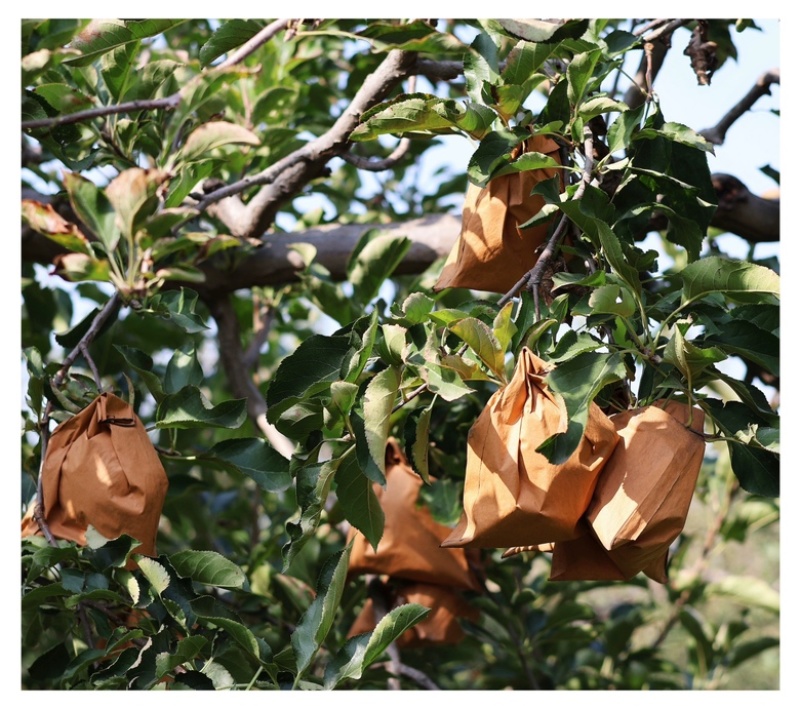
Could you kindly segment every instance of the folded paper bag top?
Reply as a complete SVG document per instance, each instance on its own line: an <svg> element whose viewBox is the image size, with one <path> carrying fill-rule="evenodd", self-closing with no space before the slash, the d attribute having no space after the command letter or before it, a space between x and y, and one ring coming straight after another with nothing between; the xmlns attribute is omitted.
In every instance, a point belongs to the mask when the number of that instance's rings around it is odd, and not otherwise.
<svg viewBox="0 0 800 708"><path fill-rule="evenodd" d="M385 516L384 531L376 550L361 532L352 527L347 540L353 540L348 569L350 574L376 574L428 583L434 583L478 591L480 587L465 551L460 549L443 549L439 545L452 529L435 521L427 508L419 504L419 494L423 481L411 468L395 440L389 439L386 448L386 487L375 484L374 489Z"/></svg>
<svg viewBox="0 0 800 708"><path fill-rule="evenodd" d="M41 474L45 521L55 537L86 545L86 529L91 525L104 537L114 539L125 533L141 542L136 552L152 556L156 555L155 543L160 516L168 485L166 473L142 423L128 403L110 393L103 393L79 413L57 426L50 437ZM33 503L22 521L22 537L42 533L33 517Z"/></svg>
<svg viewBox="0 0 800 708"><path fill-rule="evenodd" d="M397 641L398 648L409 648L434 644L456 644L463 640L464 633L458 620L459 616L477 622L480 617L479 611L468 603L455 591L447 587L428 584L412 584L397 589L393 605L397 607L403 604L416 603L432 609L425 618L402 634ZM377 625L373 601L369 598L348 632L348 638L373 630Z"/></svg>
<svg viewBox="0 0 800 708"><path fill-rule="evenodd" d="M534 217L543 207L544 201L540 195L530 196L536 185L559 174L559 168L543 168L503 175L490 180L484 188L472 184L468 187L462 212L462 225L461 232L448 257L438 280L433 287L434 291L455 287L468 288L505 294L537 262L537 248L546 241L549 222L524 229L518 227ZM546 154L560 163L559 145L546 136L534 136L524 143L524 152L537 152Z"/></svg>
<svg viewBox="0 0 800 708"><path fill-rule="evenodd" d="M599 475L619 439L612 423L596 404L591 404L583 437L573 454L562 464L552 464L536 448L553 434L567 431L568 420L563 402L552 393L544 382L546 363L524 347L519 356L511 382L493 394L469 433L463 500L464 511L458 525L443 543L444 547L459 546L498 548L547 543L576 538L579 534L577 526L589 503Z"/></svg>
<svg viewBox="0 0 800 708"><path fill-rule="evenodd" d="M622 439L602 472L586 515L587 529L582 539L555 544L551 580L582 580L631 579L640 572L661 583L666 583L669 546L683 530L704 455L705 443L703 436L704 411L680 403L662 401L650 406L623 412L611 417ZM686 428L691 413L691 426Z"/></svg>

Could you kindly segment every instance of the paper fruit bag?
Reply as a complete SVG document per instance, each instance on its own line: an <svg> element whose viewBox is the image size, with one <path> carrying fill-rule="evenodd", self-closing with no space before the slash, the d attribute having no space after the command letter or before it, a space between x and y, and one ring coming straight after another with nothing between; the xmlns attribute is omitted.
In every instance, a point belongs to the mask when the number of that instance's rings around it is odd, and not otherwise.
<svg viewBox="0 0 800 708"><path fill-rule="evenodd" d="M556 465L535 449L553 434L566 431L568 422L564 405L544 384L546 364L528 349L524 347L519 356L511 382L493 394L469 433L462 516L457 526L442 545L487 548L500 548L541 544L571 539L579 535L578 524L589 504L599 475L619 440L613 424L595 403L591 404L586 429L578 447L566 462Z"/></svg>
<svg viewBox="0 0 800 708"><path fill-rule="evenodd" d="M383 575L426 583L433 583L478 591L480 587L464 550L440 548L440 543L450 532L450 528L435 521L427 508L418 504L419 492L424 481L412 469L395 440L389 439L386 449L386 487L375 484L374 489L385 515L384 533L375 551L362 533L352 528L347 539L353 541L349 563L349 573Z"/></svg>
<svg viewBox="0 0 800 708"><path fill-rule="evenodd" d="M403 633L396 641L398 648L408 648L433 644L456 644L464 638L464 633L458 620L461 617L477 622L480 616L479 611L463 599L456 591L444 586L427 584L412 584L407 586L397 588L391 608L410 603L416 603L432 609L431 613L420 622ZM372 599L368 599L365 605L348 632L348 638L374 629L377 623Z"/></svg>
<svg viewBox="0 0 800 708"><path fill-rule="evenodd" d="M468 187L463 208L461 233L449 255L437 282L433 287L434 291L452 287L469 288L505 294L536 263L538 247L546 242L549 223L523 229L517 228L537 214L545 204L542 196L529 196L536 185L555 176L561 171L557 168L545 168L502 175L491 180L482 188L472 184ZM524 152L537 152L546 154L560 163L559 147L555 141L543 136L534 136L524 143Z"/></svg>
<svg viewBox="0 0 800 708"><path fill-rule="evenodd" d="M630 579L640 572L663 584L667 579L668 548L683 530L704 455L705 441L702 436L704 417L703 411L677 402L660 403L611 416L621 439L600 477L586 515L586 534L577 541L555 544L551 580L577 580ZM691 427L686 427L691 413Z"/></svg>
<svg viewBox="0 0 800 708"><path fill-rule="evenodd" d="M42 470L42 492L44 499L44 517L54 537L86 545L86 529L90 524L106 538L113 539L126 534L142 542L137 552L151 556L156 556L155 543L159 520L168 485L165 471L144 427L129 404L110 393L103 393L84 409L57 427L50 437ZM33 503L22 521L22 537L40 533L38 524L33 517Z"/></svg>

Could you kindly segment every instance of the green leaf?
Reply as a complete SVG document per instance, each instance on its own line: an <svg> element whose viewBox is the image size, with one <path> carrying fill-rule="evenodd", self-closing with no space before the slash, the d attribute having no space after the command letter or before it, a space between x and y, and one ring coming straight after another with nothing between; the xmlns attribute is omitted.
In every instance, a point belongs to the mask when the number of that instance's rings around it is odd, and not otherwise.
<svg viewBox="0 0 800 708"><path fill-rule="evenodd" d="M171 28L181 24L184 20L155 19L157 20L93 20L73 41L70 47L80 50L81 55L64 61L70 65L81 67L89 65L99 57L115 48L125 44L161 34Z"/></svg>
<svg viewBox="0 0 800 708"><path fill-rule="evenodd" d="M430 424L433 407L436 397L434 397L430 404L423 408L416 409L410 413L406 421L405 427L406 455L412 462L412 467L422 478L427 485L431 483L429 472L428 455L430 444Z"/></svg>
<svg viewBox="0 0 800 708"><path fill-rule="evenodd" d="M436 304L433 299L421 292L413 292L404 301L401 307L406 319L412 324L416 324L425 322Z"/></svg>
<svg viewBox="0 0 800 708"><path fill-rule="evenodd" d="M385 453L387 441L391 425L391 415L397 396L401 380L399 370L394 367L388 367L374 376L366 387L363 400L364 422L366 441L370 455L382 474L385 474Z"/></svg>
<svg viewBox="0 0 800 708"><path fill-rule="evenodd" d="M356 528L361 531L375 549L378 545L384 529L384 514L373 489L374 482L364 475L359 466L356 455L349 455L336 470L335 477L337 488L337 498L347 520Z"/></svg>
<svg viewBox="0 0 800 708"><path fill-rule="evenodd" d="M744 359L762 367L771 374L779 377L780 351L780 341L779 337L760 328L756 325L744 320L733 320L722 327L720 332L706 337L705 342L716 345L725 352L738 355Z"/></svg>
<svg viewBox="0 0 800 708"><path fill-rule="evenodd" d="M559 169L562 167L560 163L548 155L536 152L524 152L517 159L501 167L492 173L492 179L505 175L515 173L519 173L531 170L550 168L555 168Z"/></svg>
<svg viewBox="0 0 800 708"><path fill-rule="evenodd" d="M201 625L210 626L215 626L227 632L240 647L251 656L261 662L261 653L258 641L252 631L242 624L232 619L226 617L206 616L200 616Z"/></svg>
<svg viewBox="0 0 800 708"><path fill-rule="evenodd" d="M517 331L517 327L512 318L514 306L514 302L509 302L503 306L494 319L492 327L492 332L499 346L500 351L505 353Z"/></svg>
<svg viewBox="0 0 800 708"><path fill-rule="evenodd" d="M505 352L492 331L487 325L477 318L468 317L447 325L449 329L467 343L474 352L501 381L505 381Z"/></svg>
<svg viewBox="0 0 800 708"><path fill-rule="evenodd" d="M323 566L317 586L317 595L297 625L291 637L291 643L295 653L297 672L294 682L296 686L311 663L332 626L336 611L340 604L346 580L351 546L349 544L346 548L330 557Z"/></svg>
<svg viewBox="0 0 800 708"><path fill-rule="evenodd" d="M180 577L187 578L201 584L224 588L243 588L247 582L246 576L239 566L218 553L213 551L202 551L187 550L174 553L169 556L170 563Z"/></svg>
<svg viewBox="0 0 800 708"><path fill-rule="evenodd" d="M588 418L590 405L599 391L608 384L625 379L626 371L622 355L618 353L608 354L587 352L578 355L573 359L563 362L547 375L545 381L552 391L561 397L565 403L569 419L567 432L552 436L540 446L539 451L547 455L552 464L563 464L578 446L583 435Z"/></svg>
<svg viewBox="0 0 800 708"><path fill-rule="evenodd" d="M582 103L589 83L592 78L594 70L602 54L602 50L598 48L594 50L575 55L569 63L567 67L567 74L568 88L567 93L571 106L576 107Z"/></svg>
<svg viewBox="0 0 800 708"><path fill-rule="evenodd" d="M199 456L204 459L210 458L228 468L232 468L244 474L254 480L260 488L268 492L279 492L289 488L292 479L289 470L289 461L278 452L265 440L258 438L234 438L221 441L213 446L207 454Z"/></svg>
<svg viewBox="0 0 800 708"><path fill-rule="evenodd" d="M694 645L697 655L698 664L697 672L702 675L711 670L714 656L714 651L712 643L712 629L697 611L691 607L685 607L681 611L679 617L682 626L694 640Z"/></svg>
<svg viewBox="0 0 800 708"><path fill-rule="evenodd" d="M727 359L727 354L715 347L702 348L685 339L680 327L676 326L673 330L672 336L666 345L663 356L664 360L674 365L687 379L690 383L701 375L703 371L714 364Z"/></svg>
<svg viewBox="0 0 800 708"><path fill-rule="evenodd" d="M661 136L680 144L706 152L714 154L714 146L701 135L694 130L682 124L673 122L666 122L659 128L644 128L638 132L637 138L642 139L649 139L657 136Z"/></svg>
<svg viewBox="0 0 800 708"><path fill-rule="evenodd" d="M623 151L630 145L634 132L639 129L646 108L646 104L635 109L623 112L617 117L608 129L608 147L611 154Z"/></svg>
<svg viewBox="0 0 800 708"><path fill-rule="evenodd" d="M329 388L332 382L343 379L343 367L349 362L353 352L350 337L342 335L327 336L317 334L305 339L295 350L282 361L274 375L267 390L266 399L268 408L267 417L270 423L276 423L282 413L299 401L306 399Z"/></svg>
<svg viewBox="0 0 800 708"><path fill-rule="evenodd" d="M394 271L408 252L411 246L411 242L409 238L390 235L376 235L374 231L369 230L362 237L354 250L347 268L349 282L353 285L355 299L366 306L377 295L380 288L386 280Z"/></svg>
<svg viewBox="0 0 800 708"><path fill-rule="evenodd" d="M773 304L780 295L780 277L773 271L763 266L743 261L730 260L717 256L712 256L695 261L686 266L678 275L683 284L682 301L685 304L716 293L722 293L735 302L749 303L760 302Z"/></svg>
<svg viewBox="0 0 800 708"><path fill-rule="evenodd" d="M282 547L283 563L283 572L287 571L292 561L299 551L316 532L329 492L335 473L345 456L344 455L322 463L313 463L302 466L296 473L297 502L301 511L300 520L287 522L286 529L290 541Z"/></svg>
<svg viewBox="0 0 800 708"><path fill-rule="evenodd" d="M715 595L727 597L738 602L748 608L760 608L776 614L780 613L780 600L779 593L763 580L757 577L728 575L720 580L708 584L706 591L709 596Z"/></svg>
<svg viewBox="0 0 800 708"><path fill-rule="evenodd" d="M130 366L138 373L157 403L160 403L166 395L162 386L162 379L163 377L153 371L153 359L145 353L137 349L122 345L115 344L114 347L123 357L126 362Z"/></svg>
<svg viewBox="0 0 800 708"><path fill-rule="evenodd" d="M455 370L437 365L431 362L426 361L424 366L420 371L421 375L430 391L438 395L447 402L451 402L475 391L466 385Z"/></svg>
<svg viewBox="0 0 800 708"><path fill-rule="evenodd" d="M185 164L211 157L210 153L220 147L232 144L240 144L257 146L261 144L259 137L249 130L239 125L224 121L215 121L202 124L190 133L183 146L176 156L176 163Z"/></svg>
<svg viewBox="0 0 800 708"><path fill-rule="evenodd" d="M103 192L91 181L76 173L67 173L64 178L64 185L67 189L72 207L78 217L88 228L104 245L109 255L113 253L119 240L120 232L116 225L116 216L113 208Z"/></svg>
<svg viewBox="0 0 800 708"><path fill-rule="evenodd" d="M159 596L166 591L170 584L171 580L168 572L160 562L148 557L134 554L133 557L142 573Z"/></svg>
<svg viewBox="0 0 800 708"><path fill-rule="evenodd" d="M779 456L763 449L749 446L737 441L728 442L732 470L745 491L767 497L778 497L780 490L780 471ZM718 400L709 398L704 401L705 408L726 437L737 438L740 431L746 435L753 424L770 428L769 422L756 414L747 406L736 401L730 401L724 404Z"/></svg>
<svg viewBox="0 0 800 708"><path fill-rule="evenodd" d="M500 168L511 162L511 154L514 148L522 142L524 137L507 130L492 131L482 139L480 144L469 160L467 174L470 181L480 187L484 187Z"/></svg>
<svg viewBox="0 0 800 708"><path fill-rule="evenodd" d="M170 651L161 652L157 654L155 659L156 665L156 676L159 680L178 666L191 661L195 658L208 642L205 637L198 635L193 635L180 640L177 643Z"/></svg>
<svg viewBox="0 0 800 708"><path fill-rule="evenodd" d="M730 653L727 666L733 668L771 648L775 648L780 646L780 640L775 637L763 636L751 640L738 643L735 645Z"/></svg>
<svg viewBox="0 0 800 708"><path fill-rule="evenodd" d="M415 603L409 603L393 609L383 617L372 632L358 635L349 639L341 650L328 665L325 671L324 686L325 690L331 690L342 681L349 678L359 679L365 670L381 656L390 644L399 638L403 633L423 619L430 613L431 609Z"/></svg>
<svg viewBox="0 0 800 708"><path fill-rule="evenodd" d="M194 386L186 386L177 393L165 396L158 405L156 416L156 428L178 428L183 429L213 427L232 429L238 429L244 422L247 416L245 399L240 399L225 401L216 406L212 406L198 388Z"/></svg>
<svg viewBox="0 0 800 708"><path fill-rule="evenodd" d="M60 114L67 114L95 107L92 99L74 88L65 83L47 83L36 86L35 93L41 97Z"/></svg>
<svg viewBox="0 0 800 708"><path fill-rule="evenodd" d="M204 376L202 368L199 363L194 343L189 343L176 350L167 365L164 380L164 389L167 394L175 394L186 386L199 387L204 381Z"/></svg>
<svg viewBox="0 0 800 708"><path fill-rule="evenodd" d="M199 58L202 65L206 67L219 57L244 44L263 28L263 22L253 20L231 19L222 23L199 50Z"/></svg>

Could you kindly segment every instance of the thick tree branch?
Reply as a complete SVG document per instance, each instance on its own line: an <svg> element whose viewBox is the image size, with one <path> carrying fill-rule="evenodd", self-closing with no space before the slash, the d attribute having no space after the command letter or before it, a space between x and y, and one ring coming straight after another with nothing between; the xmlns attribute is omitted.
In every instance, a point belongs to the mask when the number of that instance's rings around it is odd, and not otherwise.
<svg viewBox="0 0 800 708"><path fill-rule="evenodd" d="M759 77L755 84L748 92L743 99L736 104L714 127L701 131L700 134L713 144L718 145L723 144L728 130L738 118L747 113L761 96L771 94L770 88L773 83L780 84L780 70L776 68L766 72Z"/></svg>
<svg viewBox="0 0 800 708"><path fill-rule="evenodd" d="M263 171L216 190L204 198L195 207L200 213L224 198L239 194L253 186L261 185L262 189L248 202L242 223L236 225L235 234L246 237L254 237L263 233L270 227L281 204L296 194L312 180L322 174L328 161L345 150L350 133L357 125L361 114L387 96L391 90L413 70L415 56L410 53L393 49L386 57L376 71L367 78L351 102L327 132Z"/></svg>
<svg viewBox="0 0 800 708"><path fill-rule="evenodd" d="M780 237L780 199L766 199L753 194L738 178L725 174L713 174L712 183L717 194L718 206L712 221L713 226L740 236L752 243L779 241Z"/></svg>

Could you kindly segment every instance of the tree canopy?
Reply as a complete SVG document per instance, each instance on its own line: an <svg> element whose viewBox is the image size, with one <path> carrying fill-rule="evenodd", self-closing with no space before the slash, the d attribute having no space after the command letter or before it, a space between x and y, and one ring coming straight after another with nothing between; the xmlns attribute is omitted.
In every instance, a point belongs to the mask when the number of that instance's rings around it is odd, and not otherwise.
<svg viewBox="0 0 800 708"><path fill-rule="evenodd" d="M756 258L755 245L779 241L779 198L752 193L737 175L711 173L708 156L724 148L727 131L780 83L779 67L768 66L711 127L677 123L656 91L665 55L682 51L685 81L713 90L715 74L736 65L738 37L762 30L748 19L396 20L392 19L102 20L22 20L22 441L22 686L26 689L504 689L777 688L780 257ZM542 515L562 493L525 487L535 463L551 475L575 462L596 469L598 424L655 476L660 456L697 448L695 476L666 464L662 490L636 502L641 528L631 539L604 544L586 505L599 494L598 470L587 480L586 500L564 534L535 538L528 519L512 540L441 551L466 523L511 491L516 512L544 493ZM469 159L422 179L420 171L446 137L472 146ZM413 557L438 533L433 572L381 565L395 543ZM648 444L619 443L622 422L658 408L659 430ZM673 534L629 573L619 559L663 521ZM155 550L123 518L133 503L159 511ZM559 570L574 542L595 544L585 557L612 570ZM485 491L503 462L488 462L492 443L497 456L524 449L496 497ZM76 498L45 475L66 475L75 458ZM126 452L115 441L135 430L147 453ZM165 472L163 492L136 481L151 468ZM745 258L726 252L731 235L749 248ZM779 165L763 165L762 172L779 185ZM580 495L576 476L567 485L570 504ZM492 411L486 439L473 443ZM102 517L122 532L102 534ZM553 428L535 427L550 414Z"/></svg>

